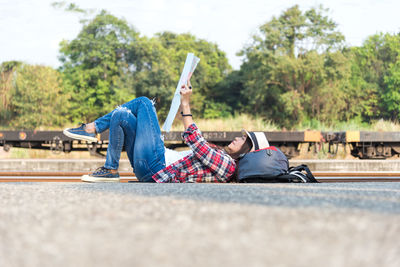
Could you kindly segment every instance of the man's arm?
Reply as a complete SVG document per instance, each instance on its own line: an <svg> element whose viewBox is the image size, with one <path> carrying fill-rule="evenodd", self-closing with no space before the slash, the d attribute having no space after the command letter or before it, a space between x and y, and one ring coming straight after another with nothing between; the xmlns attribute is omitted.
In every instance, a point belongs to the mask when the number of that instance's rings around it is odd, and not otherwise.
<svg viewBox="0 0 400 267"><path fill-rule="evenodd" d="M181 105L182 117L185 130L191 125L193 124L193 119L191 114L190 105L190 97L192 93L190 82L188 82L188 85L186 85L182 86L180 93L181 95Z"/></svg>

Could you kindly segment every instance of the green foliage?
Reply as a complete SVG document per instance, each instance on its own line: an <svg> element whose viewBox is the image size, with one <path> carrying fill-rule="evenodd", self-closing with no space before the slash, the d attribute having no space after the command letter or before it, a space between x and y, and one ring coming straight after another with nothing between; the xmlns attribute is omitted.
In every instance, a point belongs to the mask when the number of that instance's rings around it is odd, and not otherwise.
<svg viewBox="0 0 400 267"><path fill-rule="evenodd" d="M60 75L57 71L49 67L41 66L32 66L19 63L17 67L13 68L14 74L11 89L7 93L9 96L9 103L5 109L7 116L2 115L2 124L6 124L9 128L30 129L34 129L42 126L51 127L60 126L66 123L65 113L67 112L69 100L68 95L64 95Z"/></svg>
<svg viewBox="0 0 400 267"><path fill-rule="evenodd" d="M201 60L192 81L194 89L192 110L196 114L202 114L206 108L205 99L213 99L213 93L217 84L222 81L231 69L228 63L225 53L218 49L217 45L208 42L197 38L189 34L176 34L169 32L157 33L154 38L140 37L138 32L125 22L103 11L85 25L75 40L68 42L64 41L61 45L61 60L63 64L61 70L65 82L64 85L67 91L71 93L73 106L71 110L70 119L77 121L90 121L110 111L115 106L135 97L144 96L157 99L157 108L160 119L164 119L167 115L170 103L182 70L187 53L194 52Z"/></svg>
<svg viewBox="0 0 400 267"><path fill-rule="evenodd" d="M0 125L3 125L11 119L12 113L9 107L12 97L13 82L16 74L16 69L23 63L16 61L9 61L7 62L3 62L0 66L0 121Z"/></svg>
<svg viewBox="0 0 400 267"><path fill-rule="evenodd" d="M63 64L60 70L63 75L64 85L66 89L72 96L71 102L72 104L70 116L71 120L87 121L91 121L101 115L110 111L113 107L126 101L134 96L133 88L133 80L129 75L135 66L135 55L131 48L138 37L138 33L123 20L115 17L102 10L93 20L84 25L77 38L69 42L66 41L62 42L60 51L61 55L60 59Z"/></svg>
<svg viewBox="0 0 400 267"><path fill-rule="evenodd" d="M190 34L177 34L169 32L157 33L152 39L142 38L140 44L140 53L141 67L133 74L136 82L135 87L137 96L141 95L158 98L157 107L160 119L164 119L168 112L169 107L187 55L190 51L200 58L200 62L196 69L195 75L192 77L191 82L193 86L192 107L193 114L203 114L207 108L206 105L207 101L213 101L217 98L216 85L224 79L231 69L225 54L216 45L196 37Z"/></svg>
<svg viewBox="0 0 400 267"><path fill-rule="evenodd" d="M266 23L260 27L260 35L253 37L255 46L249 47L251 51L255 49L267 52L276 52L282 55L286 55L293 58L298 54L303 54L308 51L312 50L322 52L330 50L341 46L344 40L344 36L340 32L336 31L337 24L322 14L328 11L321 6L318 9L312 8L305 12L300 11L298 4L283 12L283 14L277 18L273 16L272 20Z"/></svg>
<svg viewBox="0 0 400 267"><path fill-rule="evenodd" d="M76 4L72 3L67 4L67 2L65 1L60 1L58 2L54 2L50 5L55 8L64 9L65 11L72 12L81 13L85 14L89 11L79 8Z"/></svg>
<svg viewBox="0 0 400 267"><path fill-rule="evenodd" d="M395 35L385 34L376 34L368 38L361 47L352 47L353 59L351 83L357 90L359 97L356 102L360 109L359 114L366 120L381 118L392 119L398 119L398 101L399 99L398 94L399 90L397 74L399 69L398 64L400 56L400 34Z"/></svg>
<svg viewBox="0 0 400 267"><path fill-rule="evenodd" d="M366 125L382 118L398 122L400 114L400 34L378 34L371 36L359 47L344 48L344 37L337 29L337 24L325 15L328 11L321 6L303 11L296 5L286 10L261 26L258 33L253 36L251 44L243 48L239 54L245 59L239 71L232 71L225 54L217 45L187 33L160 32L151 37L141 36L133 26L103 10L90 19L91 10L80 9L77 5L63 1L53 3L54 7L86 17L81 21L82 29L75 39L60 43L60 60L62 64L58 72L48 67L32 66L15 61L3 62L0 66L0 126L21 128L56 127L65 123L88 122L110 111L116 106L136 97L143 96L157 99L157 109L160 122L166 117L187 53L192 52L201 60L191 81L193 86L192 111L196 117L211 120L215 124L219 117L230 123L237 117L243 125L246 116L232 117L232 114L252 114L258 123L263 118L269 126L285 128L342 128L366 129Z"/></svg>
<svg viewBox="0 0 400 267"><path fill-rule="evenodd" d="M338 103L339 98L343 95L341 91L348 71L348 62L341 52L344 38L342 34L336 30L336 24L322 14L327 11L321 7L317 9L312 8L305 12L300 11L297 5L283 12L281 16L273 19L260 27L260 34L253 37L253 44L242 50L241 55L245 56L245 61L241 68L243 83L242 96L248 104L244 111L260 114L266 118L272 118L281 125L291 127L306 119L316 117L322 120L331 120L337 118L337 110L332 109L330 103Z"/></svg>
<svg viewBox="0 0 400 267"><path fill-rule="evenodd" d="M228 104L215 102L209 101L208 100L205 106L205 110L204 113L203 118L208 119L221 118L225 118L231 116L232 112L232 109L227 105Z"/></svg>
<svg viewBox="0 0 400 267"><path fill-rule="evenodd" d="M245 97L244 99L241 95L243 88L243 80L242 73L244 72L238 71L231 71L222 81L218 83L213 91L215 101L219 102L224 103L233 111L232 115L235 111L238 112L244 109L248 104Z"/></svg>
<svg viewBox="0 0 400 267"><path fill-rule="evenodd" d="M400 113L400 53L397 62L390 65L387 73L384 78L385 85L387 86L384 92L383 97L384 102L386 105L387 111L391 113L391 120L398 120Z"/></svg>

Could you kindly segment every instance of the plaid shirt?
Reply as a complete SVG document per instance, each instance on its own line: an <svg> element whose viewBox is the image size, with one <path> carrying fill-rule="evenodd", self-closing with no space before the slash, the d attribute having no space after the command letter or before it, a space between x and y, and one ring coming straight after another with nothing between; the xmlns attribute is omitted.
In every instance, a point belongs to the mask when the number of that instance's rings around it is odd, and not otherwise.
<svg viewBox="0 0 400 267"><path fill-rule="evenodd" d="M234 173L235 172L236 164L234 160L224 151L210 144L205 140L197 126L193 122L182 135L182 137L193 152L193 153L177 161L156 173L152 178L159 183L163 183L206 182L227 182Z"/></svg>

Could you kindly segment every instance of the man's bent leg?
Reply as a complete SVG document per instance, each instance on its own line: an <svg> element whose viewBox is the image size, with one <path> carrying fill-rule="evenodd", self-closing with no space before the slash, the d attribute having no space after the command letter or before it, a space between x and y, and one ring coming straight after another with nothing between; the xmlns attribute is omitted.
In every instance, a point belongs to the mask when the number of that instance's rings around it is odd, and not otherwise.
<svg viewBox="0 0 400 267"><path fill-rule="evenodd" d="M108 144L106 160L104 167L113 170L118 170L120 157L124 143L127 141L130 146L134 146L134 142L136 134L137 119L131 112L128 108L120 107L113 111L111 117L110 121L109 144Z"/></svg>
<svg viewBox="0 0 400 267"><path fill-rule="evenodd" d="M99 118L94 121L95 125L96 133L100 133L108 129L109 129L110 125L111 119L113 112L119 108L126 108L131 111L131 113L135 116L137 116L137 112L140 105L142 105L143 101L151 101L147 98L142 96L125 103L115 109L109 113Z"/></svg>
<svg viewBox="0 0 400 267"><path fill-rule="evenodd" d="M110 132L109 143L107 151L107 156L106 161L104 166L99 168L92 173L91 174L82 176L82 180L86 182L119 182L119 175L118 171L120 156L124 143L130 146L134 146L135 133L136 129L136 119L134 115L128 109L124 108L118 108L112 112L110 123Z"/></svg>
<svg viewBox="0 0 400 267"><path fill-rule="evenodd" d="M147 97L139 97L132 107L137 119L136 136L134 148L134 165L135 173L140 182L154 182L152 176L157 172L165 167L165 155L164 142L161 136L161 132L153 103Z"/></svg>

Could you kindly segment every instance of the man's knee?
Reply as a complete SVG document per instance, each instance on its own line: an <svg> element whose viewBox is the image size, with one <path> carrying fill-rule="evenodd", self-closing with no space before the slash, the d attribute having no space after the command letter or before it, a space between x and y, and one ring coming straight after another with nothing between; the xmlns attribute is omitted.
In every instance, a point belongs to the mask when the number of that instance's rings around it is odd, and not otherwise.
<svg viewBox="0 0 400 267"><path fill-rule="evenodd" d="M120 106L113 111L111 118L111 120L119 120L124 117L131 113L131 112L128 108Z"/></svg>
<svg viewBox="0 0 400 267"><path fill-rule="evenodd" d="M142 96L140 97L138 97L137 100L139 100L144 104L153 106L154 105L154 101L150 100L148 97Z"/></svg>

